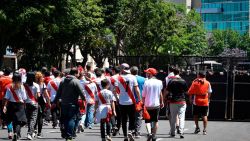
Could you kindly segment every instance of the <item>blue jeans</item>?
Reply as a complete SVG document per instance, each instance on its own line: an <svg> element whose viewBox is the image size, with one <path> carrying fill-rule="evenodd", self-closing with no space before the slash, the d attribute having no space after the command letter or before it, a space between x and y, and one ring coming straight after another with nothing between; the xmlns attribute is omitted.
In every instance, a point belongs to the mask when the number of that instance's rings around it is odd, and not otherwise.
<svg viewBox="0 0 250 141"><path fill-rule="evenodd" d="M72 139L72 138L75 133L75 129L77 117L77 115L79 111L79 107L77 105L69 104L67 105L63 105L61 106L62 116L61 114L62 121L64 125L64 131L63 131L66 139Z"/></svg>
<svg viewBox="0 0 250 141"><path fill-rule="evenodd" d="M94 112L94 104L87 104L86 113L85 125L83 126L88 127L92 127L93 126Z"/></svg>

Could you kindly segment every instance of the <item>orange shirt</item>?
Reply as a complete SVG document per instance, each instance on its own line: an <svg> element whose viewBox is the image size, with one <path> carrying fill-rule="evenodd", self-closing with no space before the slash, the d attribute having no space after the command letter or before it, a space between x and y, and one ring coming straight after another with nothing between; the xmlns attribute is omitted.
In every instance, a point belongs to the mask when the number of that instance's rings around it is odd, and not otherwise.
<svg viewBox="0 0 250 141"><path fill-rule="evenodd" d="M188 92L189 95L194 95L194 99L193 104L199 106L208 106L209 104L209 91L210 87L211 87L209 82L204 78L199 78L195 79L192 83L192 84L189 89Z"/></svg>
<svg viewBox="0 0 250 141"><path fill-rule="evenodd" d="M4 98L6 90L6 86L12 83L12 79L8 76L4 76L0 78L0 100L2 100Z"/></svg>

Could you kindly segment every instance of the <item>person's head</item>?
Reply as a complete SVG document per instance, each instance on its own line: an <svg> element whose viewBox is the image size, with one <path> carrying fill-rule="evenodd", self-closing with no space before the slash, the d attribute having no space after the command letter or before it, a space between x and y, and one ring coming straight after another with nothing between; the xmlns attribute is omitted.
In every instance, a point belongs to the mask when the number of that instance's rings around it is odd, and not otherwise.
<svg viewBox="0 0 250 141"><path fill-rule="evenodd" d="M122 74L130 74L131 72L130 71L130 67L127 63L123 63L120 65Z"/></svg>
<svg viewBox="0 0 250 141"><path fill-rule="evenodd" d="M22 81L21 75L18 73L14 73L12 78L13 88L15 89L19 89L21 87Z"/></svg>
<svg viewBox="0 0 250 141"><path fill-rule="evenodd" d="M97 68L94 70L96 77L101 77L103 73L102 69L98 68Z"/></svg>
<svg viewBox="0 0 250 141"><path fill-rule="evenodd" d="M35 82L39 84L43 83L43 76L41 72L39 71L35 73Z"/></svg>
<svg viewBox="0 0 250 141"><path fill-rule="evenodd" d="M12 72L12 69L8 67L4 69L4 74L5 76L9 76Z"/></svg>
<svg viewBox="0 0 250 141"><path fill-rule="evenodd" d="M44 74L45 76L45 72L49 71L48 70L47 67L43 66L45 67L42 67L41 71L43 75Z"/></svg>
<svg viewBox="0 0 250 141"><path fill-rule="evenodd" d="M206 76L206 71L199 71L198 76L200 78L205 78Z"/></svg>
<svg viewBox="0 0 250 141"><path fill-rule="evenodd" d="M88 71L92 71L93 68L92 67L91 63L87 63L86 66L86 70Z"/></svg>
<svg viewBox="0 0 250 141"><path fill-rule="evenodd" d="M157 72L158 71L154 68L149 68L143 71L146 73L146 74L148 78L152 78L152 77L156 76Z"/></svg>
<svg viewBox="0 0 250 141"><path fill-rule="evenodd" d="M105 70L105 74L108 76L112 76L113 74L112 70L110 68L106 68Z"/></svg>
<svg viewBox="0 0 250 141"><path fill-rule="evenodd" d="M175 67L173 71L174 75L179 75L180 73L180 69L176 67Z"/></svg>
<svg viewBox="0 0 250 141"><path fill-rule="evenodd" d="M110 88L109 87L109 81L107 79L103 79L101 82L101 86L106 89Z"/></svg>
<svg viewBox="0 0 250 141"><path fill-rule="evenodd" d="M55 77L60 77L60 71L56 70L53 72L54 77L57 78Z"/></svg>
<svg viewBox="0 0 250 141"><path fill-rule="evenodd" d="M44 77L50 77L50 75L51 75L49 71L47 71L43 73L44 75Z"/></svg>
<svg viewBox="0 0 250 141"><path fill-rule="evenodd" d="M119 74L121 72L121 68L119 66L115 66L114 68L113 66L113 71L115 74Z"/></svg>
<svg viewBox="0 0 250 141"><path fill-rule="evenodd" d="M33 84L34 81L35 83L35 73L33 72L28 72L27 75L26 84L29 84L27 85L32 86Z"/></svg>
<svg viewBox="0 0 250 141"><path fill-rule="evenodd" d="M174 66L169 66L169 72L174 72L175 68Z"/></svg>
<svg viewBox="0 0 250 141"><path fill-rule="evenodd" d="M138 72L139 70L137 66L132 66L130 70L132 75L138 75Z"/></svg>
<svg viewBox="0 0 250 141"><path fill-rule="evenodd" d="M77 68L76 67L72 67L74 68L71 68L70 72L70 76L71 75L78 77L79 73Z"/></svg>

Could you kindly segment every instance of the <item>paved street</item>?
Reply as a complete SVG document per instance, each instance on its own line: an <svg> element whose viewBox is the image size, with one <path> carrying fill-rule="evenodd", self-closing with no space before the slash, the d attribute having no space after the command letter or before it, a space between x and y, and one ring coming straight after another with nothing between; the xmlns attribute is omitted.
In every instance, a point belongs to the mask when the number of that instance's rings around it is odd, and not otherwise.
<svg viewBox="0 0 250 141"><path fill-rule="evenodd" d="M185 138L182 140L189 141L248 141L250 140L249 136L250 132L250 122L222 122L210 121L208 127L207 131L208 133L206 136L201 133L197 135L193 134L194 128L194 123L191 121L187 121L186 123L185 134ZM91 130L86 128L84 133L78 134L78 137L74 140L78 141L82 141L85 140L90 141L90 140L94 141L98 141L101 140L100 136L99 125L95 125L95 127ZM168 121L164 120L160 120L159 124L160 126L158 133L158 141L175 141L180 139L178 135L174 138L169 138L168 134L169 130L169 125ZM45 126L43 132L44 138L42 139L35 139L38 140L44 140L48 141L61 140L60 135L59 129L54 129L53 130L51 126ZM7 137L7 131L1 129L0 132L0 140L8 140ZM146 134L145 127L143 124L142 129L142 136L140 139L136 139L136 141L145 141L146 139ZM121 135L119 135L113 138L114 141L123 141L123 136ZM25 140L27 128L26 127L22 129L22 139ZM119 132L122 133L122 131Z"/></svg>

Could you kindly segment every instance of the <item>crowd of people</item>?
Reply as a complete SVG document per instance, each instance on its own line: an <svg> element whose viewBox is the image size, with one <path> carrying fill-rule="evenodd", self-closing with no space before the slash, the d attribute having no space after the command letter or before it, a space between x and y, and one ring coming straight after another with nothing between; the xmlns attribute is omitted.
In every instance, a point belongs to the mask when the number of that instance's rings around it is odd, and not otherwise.
<svg viewBox="0 0 250 141"><path fill-rule="evenodd" d="M206 135L207 119L210 96L212 92L210 83L206 80L204 72L200 72L189 88L185 80L180 77L180 70L176 67L169 67L170 72L164 81L157 79L156 76L158 72L155 68L149 68L144 71L146 77L138 76L139 70L136 66L130 67L126 62L121 65L103 69L101 68L93 68L92 64L88 64L84 67L75 67L70 69L70 71L61 72L54 68L49 71L45 66L39 71L30 71L26 73L26 69L20 69L16 72L12 72L9 68L4 69L0 79L0 124L3 128L6 126L8 133L8 138L16 141L21 138L21 128L26 125L28 128L27 135L27 139L30 140L43 137L42 130L44 122L48 120L52 122L52 127L55 128L59 127L61 132L61 137L69 141L75 139L77 133L84 132L85 129L91 130L94 124L100 124L101 141L111 141L113 136L117 136L120 132L121 127L125 141L133 141L137 138L141 138L141 131L142 121L145 120L148 141L156 141L157 135L159 112L165 106L167 110L167 114L170 124L170 137L175 137L178 133L180 138L184 138L185 115L188 100L193 106L193 112L196 128L194 133L198 134L201 131L198 123L200 116L203 120L203 134Z"/></svg>

